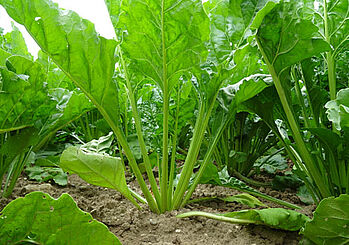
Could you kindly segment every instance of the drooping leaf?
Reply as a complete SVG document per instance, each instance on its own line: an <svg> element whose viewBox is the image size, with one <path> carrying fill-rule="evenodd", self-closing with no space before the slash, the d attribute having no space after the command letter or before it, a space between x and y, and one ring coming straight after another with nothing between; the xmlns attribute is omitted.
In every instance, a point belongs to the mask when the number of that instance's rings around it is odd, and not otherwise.
<svg viewBox="0 0 349 245"><path fill-rule="evenodd" d="M221 197L214 196L212 197L206 197L195 199L193 199L187 202L188 204L190 203L194 203L207 201L218 200L226 202L232 202L239 203L245 205L246 205L252 208L259 207L265 207L266 205L260 201L255 197L251 195L244 193L240 194L238 194L233 196Z"/></svg>
<svg viewBox="0 0 349 245"><path fill-rule="evenodd" d="M20 24L24 25L43 51L47 53L50 57L74 82L91 100L106 118L108 122L114 126L119 122L118 113L117 87L112 78L114 73L115 65L115 61L114 54L117 43L113 40L108 40L102 37L96 32L93 24L87 20L80 18L74 11L64 11L58 8L58 5L49 0L41 0L27 1L17 0L13 1L1 0L0 3L14 20Z"/></svg>
<svg viewBox="0 0 349 245"><path fill-rule="evenodd" d="M47 194L40 192L34 192L27 195L23 198L19 198L13 201L9 204L1 211L0 220L0 244L16 244L25 242L39 244L103 244L107 245L114 244L121 244L117 238L111 233L105 225L92 218L91 215L79 209L74 201L68 194L64 194L58 199L54 199Z"/></svg>
<svg viewBox="0 0 349 245"><path fill-rule="evenodd" d="M223 108L227 111L230 106L237 106L248 100L252 98L264 90L264 89L272 84L272 81L270 75L260 74L256 74L245 78L238 83L222 88L218 97L218 100Z"/></svg>
<svg viewBox="0 0 349 245"><path fill-rule="evenodd" d="M314 218L310 222L306 223L304 230L301 232L305 237L311 241L316 244L326 244L331 245L344 244L348 244L349 240L349 195L342 195L336 198L333 197L327 198L321 201L314 214Z"/></svg>
<svg viewBox="0 0 349 245"><path fill-rule="evenodd" d="M243 182L236 178L230 176L228 172L226 167L219 171L215 165L211 163L212 164L208 164L200 180L200 184L211 184L230 188L251 194L251 195L263 198L263 199L271 201L290 208L297 209L301 209L298 206L275 198L262 193L255 189L247 185Z"/></svg>
<svg viewBox="0 0 349 245"><path fill-rule="evenodd" d="M134 204L138 206L137 202L134 200L126 183L126 180L124 172L124 167L121 159L104 154L103 153L91 152L91 148L89 151L85 151L83 147L81 148L74 146L70 147L63 152L60 161L60 166L66 171L77 174L83 179L89 183L99 186L110 188L117 190L122 194Z"/></svg>
<svg viewBox="0 0 349 245"><path fill-rule="evenodd" d="M245 210L223 214L213 214L204 212L196 211L181 214L176 216L180 218L184 218L194 216L201 216L222 221L237 224L250 224L263 225L268 226L272 228L285 230L292 231L297 231L301 229L303 225L311 219L303 214L290 210L279 208L268 208L270 209L254 210Z"/></svg>

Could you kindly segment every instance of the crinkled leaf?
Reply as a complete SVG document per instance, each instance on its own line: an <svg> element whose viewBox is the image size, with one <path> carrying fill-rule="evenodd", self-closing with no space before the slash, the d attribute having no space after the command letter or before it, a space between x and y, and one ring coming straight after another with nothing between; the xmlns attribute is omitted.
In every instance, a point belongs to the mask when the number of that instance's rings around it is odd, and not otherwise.
<svg viewBox="0 0 349 245"><path fill-rule="evenodd" d="M272 84L272 81L270 75L260 74L256 74L245 78L238 83L231 85L221 89L218 96L218 100L223 108L227 111L230 106L237 106L246 101L252 98L264 90L264 89Z"/></svg>
<svg viewBox="0 0 349 245"><path fill-rule="evenodd" d="M31 167L26 167L25 172L28 175L29 179L35 180L39 182L45 182L49 180L53 180L56 184L63 186L67 186L67 175L61 168L55 167L47 167L33 166Z"/></svg>
<svg viewBox="0 0 349 245"><path fill-rule="evenodd" d="M6 51L14 55L20 55L25 57L31 60L33 60L33 56L29 53L28 49L22 34L18 28L12 23L12 31L4 35L6 41L4 45L6 49Z"/></svg>
<svg viewBox="0 0 349 245"><path fill-rule="evenodd" d="M283 1L283 2L274 7L272 11L265 16L258 30L257 37L267 62L273 67L277 76L280 77L282 72L292 65L305 59L326 51L330 50L329 45L323 40L318 37L318 29L309 19L301 18L297 12L303 5L302 1L292 2Z"/></svg>
<svg viewBox="0 0 349 245"><path fill-rule="evenodd" d="M89 111L95 108L85 94L74 91L70 91L66 89L60 88L56 88L51 91L50 96L52 100L56 102L56 110L52 112L46 120L41 120L41 124L37 123L37 126L41 126L41 130L40 134L41 138L45 137L49 137L72 122L76 120Z"/></svg>
<svg viewBox="0 0 349 245"><path fill-rule="evenodd" d="M266 156L259 159L256 163L260 169L264 169L267 173L272 174L276 174L274 173L278 170L284 170L287 168L288 168L287 160L281 154L277 154L270 157L271 156Z"/></svg>
<svg viewBox="0 0 349 245"><path fill-rule="evenodd" d="M49 116L51 111L55 109L54 103L49 99L48 92L44 85L46 75L42 69L41 65L37 63L20 56L12 56L7 59L6 64L8 68L0 68L1 78L0 107L0 132L11 131L13 130L35 125L36 120L44 120Z"/></svg>
<svg viewBox="0 0 349 245"><path fill-rule="evenodd" d="M117 87L112 78L114 73L115 65L115 60L114 56L116 45L115 40L108 40L102 37L96 32L93 24L87 20L80 18L75 12L59 9L57 5L49 0L1 0L0 3L14 20L25 26L28 31L34 38L43 51L47 53L51 58L74 82L85 93L108 120L107 121L115 126L119 121Z"/></svg>
<svg viewBox="0 0 349 245"><path fill-rule="evenodd" d="M206 14L204 11L201 0L184 0L180 1L174 0L151 0L133 1L105 0L106 4L119 40L121 40L121 47L122 51L130 62L129 68L133 73L140 74L152 79L155 82L163 89L168 86L170 91L178 81L178 78L186 72L198 68L201 63L204 62L207 55L207 50L205 43L209 37L209 22Z"/></svg>
<svg viewBox="0 0 349 245"><path fill-rule="evenodd" d="M215 59L220 63L230 58L230 56L234 56L235 64L239 65L235 56L241 56L241 54L237 55L237 53L241 49L245 49L245 61L251 61L247 67L249 67L249 74L244 74L247 76L253 74L253 70L261 69L261 64L252 61L258 61L259 57L257 49L252 51L252 47L246 48L246 40L254 34L250 28L252 24L256 28L254 23L259 19L263 19L261 15L265 15L267 9L279 2L278 0L260 0L248 1L236 0L232 1L226 0L212 0L204 2L204 6L209 15L211 22L210 56ZM259 68L255 67L252 70L252 66L259 66ZM246 50L249 50L248 55L246 55ZM236 71L234 71L232 76L235 76ZM238 81L244 77L239 77ZM246 68L246 63L244 65Z"/></svg>
<svg viewBox="0 0 349 245"><path fill-rule="evenodd" d="M108 135L100 137L99 139L93 140L83 145L81 148L82 149L86 152L99 153L109 153L110 149L114 139L113 134L111 131Z"/></svg>
<svg viewBox="0 0 349 245"><path fill-rule="evenodd" d="M328 110L326 112L329 120L334 123L334 124L338 131L345 127L349 127L349 88L348 88L340 90L337 94L337 96L336 100L331 101L326 104L325 106Z"/></svg>
<svg viewBox="0 0 349 245"><path fill-rule="evenodd" d="M9 204L1 211L0 220L0 244L17 244L24 241L31 241L40 244L104 244L108 245L113 244L121 244L117 238L111 233L105 225L92 218L90 214L79 209L74 201L68 194L64 194L58 199L54 199L47 194L40 192L34 192L27 195L23 198L19 198L13 201Z"/></svg>
<svg viewBox="0 0 349 245"><path fill-rule="evenodd" d="M306 238L310 240L316 244L336 245L341 244L348 244L349 240L349 195L342 195L336 198L333 197L327 198L321 201L314 214L313 220L307 223L302 233Z"/></svg>

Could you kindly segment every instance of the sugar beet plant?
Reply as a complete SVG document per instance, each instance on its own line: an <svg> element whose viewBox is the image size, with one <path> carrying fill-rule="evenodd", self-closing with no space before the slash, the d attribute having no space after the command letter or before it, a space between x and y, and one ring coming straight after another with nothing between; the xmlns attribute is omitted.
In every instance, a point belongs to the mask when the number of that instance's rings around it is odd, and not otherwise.
<svg viewBox="0 0 349 245"><path fill-rule="evenodd" d="M1 4L13 19L24 26L41 48L90 99L112 129L142 190L145 200L128 188L125 180L123 162L89 146L68 148L62 155L61 164L65 169L79 174L82 178L91 183L116 189L137 206L135 199L147 202L151 210L160 213L183 206L190 197L209 163L222 133L236 113L239 105L250 99L270 85L268 75L258 73L270 73L280 99L283 121L290 130L291 140L287 135L282 138L273 115L262 108L261 117L281 140L315 200L348 191L348 161L344 153L348 145L345 140L347 136L347 90L341 90L336 99L336 60L348 47L348 1L281 1L277 0L243 1L155 0L133 1L105 0L116 35L116 40L109 40L99 36L92 23L79 17L76 13L59 9L57 5L48 0L0 0ZM162 97L162 144L161 161L158 165L159 181L154 177L153 163L148 154L142 123L142 116L137 104L137 92L147 81L157 87ZM174 182L176 171L176 151L178 131L178 108L173 129L170 134L170 101L180 103L179 91L187 81L191 81L196 93L198 103L190 146L178 180ZM223 84L240 82L238 87L222 90L230 98L222 115L214 115L215 128L210 128L209 145L200 168L192 181L193 172L218 93ZM125 135L125 122L121 121L120 100L129 102L150 189L149 190ZM316 82L313 64L310 59L316 55L320 60L322 54L327 68L331 102L327 104L329 119L337 129L332 132L324 117L323 101L316 101L323 92ZM296 111L293 107L294 100L301 109ZM337 143L329 146L325 138ZM293 86L296 96L291 96Z"/></svg>
<svg viewBox="0 0 349 245"><path fill-rule="evenodd" d="M339 88L345 88L349 84L337 84L336 80L348 80L339 73L341 65L338 61L342 61L349 49L349 5L348 1L325 1L280 1L265 17L258 27L256 38L260 50L271 74L286 117L285 122L287 126L295 144L288 142L287 148L308 188L312 194L315 201L331 196L337 196L344 193L348 193L349 187L348 144L348 109L346 100L348 99L348 89L344 89L338 92ZM321 83L319 71L329 75ZM316 60L321 60L325 67L318 67ZM327 108L328 120L325 114L325 103ZM347 61L344 69L348 69Z"/></svg>
<svg viewBox="0 0 349 245"><path fill-rule="evenodd" d="M259 11L269 7L267 3L252 3L244 7L246 17L239 12L238 23L234 23L235 16L229 16L223 5L216 12L219 2L207 2L204 7L200 0L167 1L163 0L131 1L105 0L117 36L116 40L109 40L99 36L96 32L92 23L79 17L76 13L59 9L57 5L48 0L1 0L0 3L14 20L23 25L41 48L87 96L94 104L111 127L124 153L151 210L158 213L177 208L185 204L185 200L189 199L201 175L197 175L190 191L186 194L208 123L219 90L224 82L231 79L231 74L239 74L241 79L255 72L257 64L253 62L255 69L247 69L241 65L235 65L232 56L234 48L246 46L250 24ZM79 175L91 183L116 189L136 205L134 198L143 201L141 197L133 192L127 187L123 172L124 168L121 160L85 147L73 147L66 149L61 158L61 163L64 168ZM177 132L169 135L169 105L175 91L179 91L185 81L191 81L195 89L198 102L195 125L188 152L178 182L174 183L176 170L175 159ZM147 80L156 85L162 93L162 159L159 165L159 184L155 178L145 142L141 121L141 116L137 107L136 94L140 83ZM150 186L149 190L125 136L124 129L120 119L120 110L118 105L122 96L127 96L130 104L143 160ZM253 87L255 82L260 87L264 80L252 79L247 87L251 97L255 94ZM218 138L220 130L211 140L210 155ZM120 80L127 89L127 95L119 93ZM241 61L249 53L247 47L239 53ZM200 174L206 165L202 164ZM208 163L211 155L204 161ZM245 99L240 97L239 104Z"/></svg>
<svg viewBox="0 0 349 245"><path fill-rule="evenodd" d="M57 86L59 79L57 79L57 73L64 76L63 72L55 70L55 65L49 61L48 57L42 54L34 61L28 51L22 35L15 26L13 31L4 35L0 34L0 153L0 190L3 183L3 196L9 196L11 193L25 165L30 162L36 152L42 148L49 139L53 137L58 130L63 128L70 123L75 120L88 111L93 109L93 105L88 100L84 94L73 89L70 91L67 86Z"/></svg>

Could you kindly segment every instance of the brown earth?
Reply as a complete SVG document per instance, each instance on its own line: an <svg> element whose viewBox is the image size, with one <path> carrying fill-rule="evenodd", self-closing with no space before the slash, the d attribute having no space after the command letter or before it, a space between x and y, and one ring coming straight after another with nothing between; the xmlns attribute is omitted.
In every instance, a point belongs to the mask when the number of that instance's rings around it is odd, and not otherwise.
<svg viewBox="0 0 349 245"><path fill-rule="evenodd" d="M200 217L188 218L182 219L176 218L177 214L189 211L203 211L216 213L221 212L230 212L250 208L241 204L228 203L211 201L191 204L180 210L169 212L165 214L157 215L149 211L145 205L140 211L127 200L120 195L117 191L90 185L75 175L69 177L69 184L65 187L60 187L56 185L47 183L39 183L27 180L24 176L20 178L14 191L13 196L9 199L0 198L0 211L9 202L17 197L21 197L33 191L42 191L48 193L57 199L62 193L69 193L74 199L82 210L90 212L94 218L106 224L109 228L120 240L124 245L153 244L186 244L190 245L201 244L226 244L243 245L284 244L288 245L297 244L301 238L296 232L287 232L254 225L244 226L221 222ZM207 185L199 185L193 197L214 196L226 196L238 194L239 192L235 190ZM301 206L304 208L301 212L310 215L314 208L313 206L302 206L297 196L293 193L289 191L285 192L279 192L263 188L262 191L273 196ZM271 207L279 207L279 206L266 201L260 200ZM132 188L138 190L138 188L134 182L131 183Z"/></svg>

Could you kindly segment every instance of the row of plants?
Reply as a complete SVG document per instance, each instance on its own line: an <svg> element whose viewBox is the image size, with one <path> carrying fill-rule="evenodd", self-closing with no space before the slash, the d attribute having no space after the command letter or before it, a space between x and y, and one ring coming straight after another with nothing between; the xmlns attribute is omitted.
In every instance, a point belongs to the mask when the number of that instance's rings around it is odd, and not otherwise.
<svg viewBox="0 0 349 245"><path fill-rule="evenodd" d="M114 40L105 39L95 31L93 23L80 17L72 11L64 11L49 0L0 0L0 4L16 22L23 25L41 48L38 58L34 59L30 54L18 29L0 37L0 180L4 180L4 196L10 195L25 165L36 162L36 167L26 169L42 178L43 170L37 166L48 166L77 174L91 184L116 189L140 209L139 203L146 203L153 212L161 213L186 206L198 184L207 183L233 188L296 209L300 207L263 194L245 183L255 186L268 186L273 184L258 182L252 178L263 169L272 172L288 168L285 157L292 161L292 171L285 176L283 182L296 179L304 187L317 205L322 199L331 200L346 200L349 186L348 146L349 110L348 68L349 54L349 4L345 0L329 1L244 0L176 1L105 1L116 35ZM265 224L276 228L289 229L269 223L263 217L273 216L277 222L288 224L292 218L298 219L296 230L300 229L309 219L293 211L266 209L219 215L196 213L182 215L202 215L230 222ZM57 130L61 134L64 142L71 142L58 151L64 150L59 159L56 153L48 158L40 149L47 149L57 141ZM142 196L129 188L125 177L126 165L130 168L142 191ZM318 213L325 213L333 207L330 201L326 201ZM305 236L319 245L318 235L313 230L313 235ZM281 159L276 166L268 166L272 159ZM340 206L343 211L346 201L338 201Z"/></svg>

